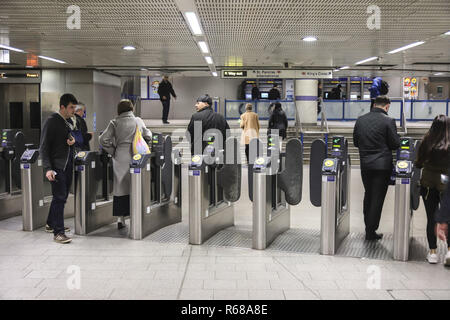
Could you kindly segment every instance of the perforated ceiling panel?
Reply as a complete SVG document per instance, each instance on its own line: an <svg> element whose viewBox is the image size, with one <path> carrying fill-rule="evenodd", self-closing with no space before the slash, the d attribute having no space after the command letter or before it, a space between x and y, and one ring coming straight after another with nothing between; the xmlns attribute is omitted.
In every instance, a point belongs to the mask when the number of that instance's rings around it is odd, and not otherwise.
<svg viewBox="0 0 450 320"><path fill-rule="evenodd" d="M450 0L402 1L383 0L337 1L309 0L304 1L290 0L266 1L242 0L195 0L216 61L226 66L229 56L241 56L245 65L270 65L286 61L300 65L346 65L374 55L384 55L389 51L410 43L435 37L447 31L450 27ZM411 49L404 58L402 55L387 57L396 63L408 62L409 55L414 56L429 55L431 45L434 56L449 59L450 41L447 37L446 41L435 41L431 44ZM367 26L367 20L371 14L367 13L367 7L374 4L378 5L381 10L381 30L370 30ZM303 42L301 38L313 35L319 39L313 43Z"/></svg>
<svg viewBox="0 0 450 320"><path fill-rule="evenodd" d="M450 36L444 37L440 35L450 30L450 0L342 0L194 0L216 66L282 66L285 61L295 66L330 67L353 65L357 61L373 56L383 56L381 63L395 65L400 68L407 68L417 61L450 62ZM42 67L75 67L134 66L163 67L199 66L209 70L174 0L53 0L0 0L0 40L8 39L11 45L35 54L41 54L64 60L68 65L62 65L40 60ZM71 4L81 8L81 30L69 30L65 22L70 15L66 11ZM367 21L371 13L367 13L367 8L375 3L381 10L381 29L371 31L367 26ZM427 41L424 45L393 55L387 55L388 51L419 40ZM26 55L11 52L11 62L25 66ZM310 35L317 37L319 41L307 43L300 39ZM137 50L129 52L122 50L122 46L130 44L136 46Z"/></svg>

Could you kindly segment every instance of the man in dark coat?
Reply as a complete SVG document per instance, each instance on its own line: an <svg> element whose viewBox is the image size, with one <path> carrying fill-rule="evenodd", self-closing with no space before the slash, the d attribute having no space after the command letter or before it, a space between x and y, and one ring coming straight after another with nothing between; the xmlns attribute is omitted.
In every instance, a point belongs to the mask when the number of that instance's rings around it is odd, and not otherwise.
<svg viewBox="0 0 450 320"><path fill-rule="evenodd" d="M268 99L271 100L280 100L281 98L279 90L277 88L277 84L274 84L273 88L269 91Z"/></svg>
<svg viewBox="0 0 450 320"><path fill-rule="evenodd" d="M393 162L392 151L400 148L400 139L397 130L395 119L388 117L388 112L390 105L390 99L385 96L379 96L375 100L373 109L368 113L358 118L355 125L353 135L355 147L359 148L361 168L361 174L365 190L363 208L366 231L366 240L377 240L382 238L382 234L377 234L376 231L378 229L383 205L392 172Z"/></svg>
<svg viewBox="0 0 450 320"><path fill-rule="evenodd" d="M160 97L160 101L162 102L163 108L162 120L164 124L169 124L169 122L167 121L169 113L170 107L170 101L171 95L176 99L176 95L167 75L165 76L164 76L158 88L158 94Z"/></svg>
<svg viewBox="0 0 450 320"><path fill-rule="evenodd" d="M260 98L260 91L257 86L255 82L252 86L252 100L259 100Z"/></svg>
<svg viewBox="0 0 450 320"><path fill-rule="evenodd" d="M83 142L81 150L86 151L90 151L90 147L89 142L90 141L92 137L92 133L89 133L87 127L86 121L84 119L85 114L86 110L86 106L83 103L79 102L75 109L75 116L77 121L78 127L81 132L83 138Z"/></svg>
<svg viewBox="0 0 450 320"><path fill-rule="evenodd" d="M212 100L210 96L206 94L198 98L196 105L197 112L192 115L187 131L187 137L191 144L191 154L202 154L207 145L207 141L203 141L203 137L206 131L210 129L215 129L219 130L222 136L223 140L223 148L225 148L225 143L227 136L227 132L230 128L228 124L223 115L214 112L212 108ZM201 122L201 135L195 135L195 122Z"/></svg>

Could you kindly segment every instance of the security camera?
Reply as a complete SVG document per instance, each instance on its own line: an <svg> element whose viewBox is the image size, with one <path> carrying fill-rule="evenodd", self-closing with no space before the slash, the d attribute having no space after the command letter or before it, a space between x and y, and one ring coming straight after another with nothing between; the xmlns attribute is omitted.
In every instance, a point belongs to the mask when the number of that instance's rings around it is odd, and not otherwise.
<svg viewBox="0 0 450 320"><path fill-rule="evenodd" d="M284 68L290 68L291 66L292 65L288 62L285 62L284 64Z"/></svg>

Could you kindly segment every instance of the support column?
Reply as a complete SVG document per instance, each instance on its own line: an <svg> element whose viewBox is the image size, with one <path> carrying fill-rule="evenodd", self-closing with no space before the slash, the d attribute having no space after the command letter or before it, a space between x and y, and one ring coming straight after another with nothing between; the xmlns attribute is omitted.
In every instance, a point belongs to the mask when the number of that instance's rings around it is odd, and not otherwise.
<svg viewBox="0 0 450 320"><path fill-rule="evenodd" d="M295 97L297 113L301 123L304 124L317 124L317 109L318 87L318 80L310 79L296 79L295 82Z"/></svg>

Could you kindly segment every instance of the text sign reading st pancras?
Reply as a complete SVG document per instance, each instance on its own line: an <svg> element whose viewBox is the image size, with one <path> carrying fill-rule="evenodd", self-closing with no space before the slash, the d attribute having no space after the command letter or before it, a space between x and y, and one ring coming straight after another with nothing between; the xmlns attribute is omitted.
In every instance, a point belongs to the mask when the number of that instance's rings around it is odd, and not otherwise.
<svg viewBox="0 0 450 320"><path fill-rule="evenodd" d="M222 70L222 78L268 78L275 79L273 78L286 79L317 79L332 78L332 70Z"/></svg>

